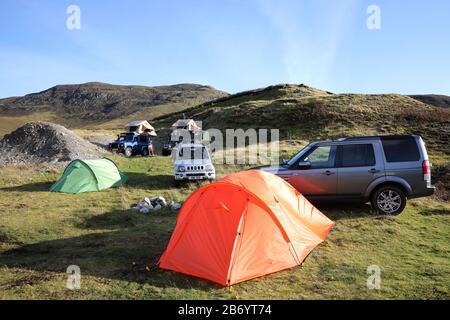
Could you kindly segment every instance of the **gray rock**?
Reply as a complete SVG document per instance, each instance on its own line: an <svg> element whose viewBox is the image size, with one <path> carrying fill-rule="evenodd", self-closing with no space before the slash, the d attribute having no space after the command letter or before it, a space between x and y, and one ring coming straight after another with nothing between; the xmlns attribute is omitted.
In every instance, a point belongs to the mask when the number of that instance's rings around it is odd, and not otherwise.
<svg viewBox="0 0 450 320"><path fill-rule="evenodd" d="M96 159L101 157L102 153L96 146L78 136L71 131L62 126L47 122L31 122L21 127L4 137L0 142L0 148L2 151L0 154L0 164L10 164L14 165L21 164L46 163L63 166L76 159Z"/></svg>
<svg viewBox="0 0 450 320"><path fill-rule="evenodd" d="M156 199L159 200L160 205L163 206L167 206L167 202L164 197L161 196Z"/></svg>
<svg viewBox="0 0 450 320"><path fill-rule="evenodd" d="M144 214L148 214L150 212L150 208L146 207L144 207L140 209L139 212Z"/></svg>
<svg viewBox="0 0 450 320"><path fill-rule="evenodd" d="M181 208L181 204L179 203L172 202L170 208L172 210L179 210Z"/></svg>

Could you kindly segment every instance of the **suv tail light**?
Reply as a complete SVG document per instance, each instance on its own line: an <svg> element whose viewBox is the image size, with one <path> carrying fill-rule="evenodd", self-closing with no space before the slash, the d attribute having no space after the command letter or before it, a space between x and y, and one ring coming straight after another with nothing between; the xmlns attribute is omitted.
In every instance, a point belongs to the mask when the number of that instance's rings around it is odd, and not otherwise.
<svg viewBox="0 0 450 320"><path fill-rule="evenodd" d="M430 181L431 179L431 167L429 161L430 160L424 160L422 164L422 166L424 178L425 181Z"/></svg>

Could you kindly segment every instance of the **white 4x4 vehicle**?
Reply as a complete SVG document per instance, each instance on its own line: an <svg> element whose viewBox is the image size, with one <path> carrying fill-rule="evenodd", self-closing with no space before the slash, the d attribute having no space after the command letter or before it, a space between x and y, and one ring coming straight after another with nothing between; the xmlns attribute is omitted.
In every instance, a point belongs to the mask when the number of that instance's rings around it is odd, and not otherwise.
<svg viewBox="0 0 450 320"><path fill-rule="evenodd" d="M212 163L210 155L206 147L202 144L179 144L174 151L174 176L176 181L199 180L215 180L215 169Z"/></svg>

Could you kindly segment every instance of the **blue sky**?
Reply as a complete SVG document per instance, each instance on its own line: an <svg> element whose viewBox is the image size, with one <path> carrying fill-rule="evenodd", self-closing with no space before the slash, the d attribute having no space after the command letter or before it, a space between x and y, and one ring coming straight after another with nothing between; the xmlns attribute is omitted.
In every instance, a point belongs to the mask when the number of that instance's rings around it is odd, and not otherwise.
<svg viewBox="0 0 450 320"><path fill-rule="evenodd" d="M97 81L119 84L159 85L181 83L194 83L207 84L229 92L235 92L280 83L302 83L332 92L381 93L437 93L450 95L450 1L444 0L419 1L393 0L191 0L106 1L93 0L0 0L0 97L19 95L43 90L57 84ZM66 29L67 8L72 3L81 8L81 30ZM381 30L369 30L366 25L368 5L377 4L381 10Z"/></svg>

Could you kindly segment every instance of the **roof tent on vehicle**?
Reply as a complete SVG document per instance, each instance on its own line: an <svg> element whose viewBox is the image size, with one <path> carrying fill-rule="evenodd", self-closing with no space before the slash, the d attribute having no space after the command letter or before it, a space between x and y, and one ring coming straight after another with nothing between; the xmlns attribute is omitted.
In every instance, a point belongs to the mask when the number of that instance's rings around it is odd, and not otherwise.
<svg viewBox="0 0 450 320"><path fill-rule="evenodd" d="M160 267L210 280L224 286L228 286L285 269L300 265L311 251L326 238L334 223L324 215L284 180L272 174L256 170L251 170L233 174L197 190L188 197L179 213L176 226L168 245L160 260Z"/></svg>
<svg viewBox="0 0 450 320"><path fill-rule="evenodd" d="M201 129L193 119L179 119L173 124L172 125L172 130L183 129L191 131L195 131Z"/></svg>
<svg viewBox="0 0 450 320"><path fill-rule="evenodd" d="M116 165L112 160L105 158L101 159L93 160L74 160L68 165L60 179L51 186L50 191L55 192L60 192L74 194L99 191L106 189L123 185L128 180L127 176L121 173Z"/></svg>
<svg viewBox="0 0 450 320"><path fill-rule="evenodd" d="M136 121L132 121L126 124L125 127L127 131L131 132L135 132L139 134L143 133L147 133L151 136L157 136L155 128L147 121L145 120L138 120Z"/></svg>

